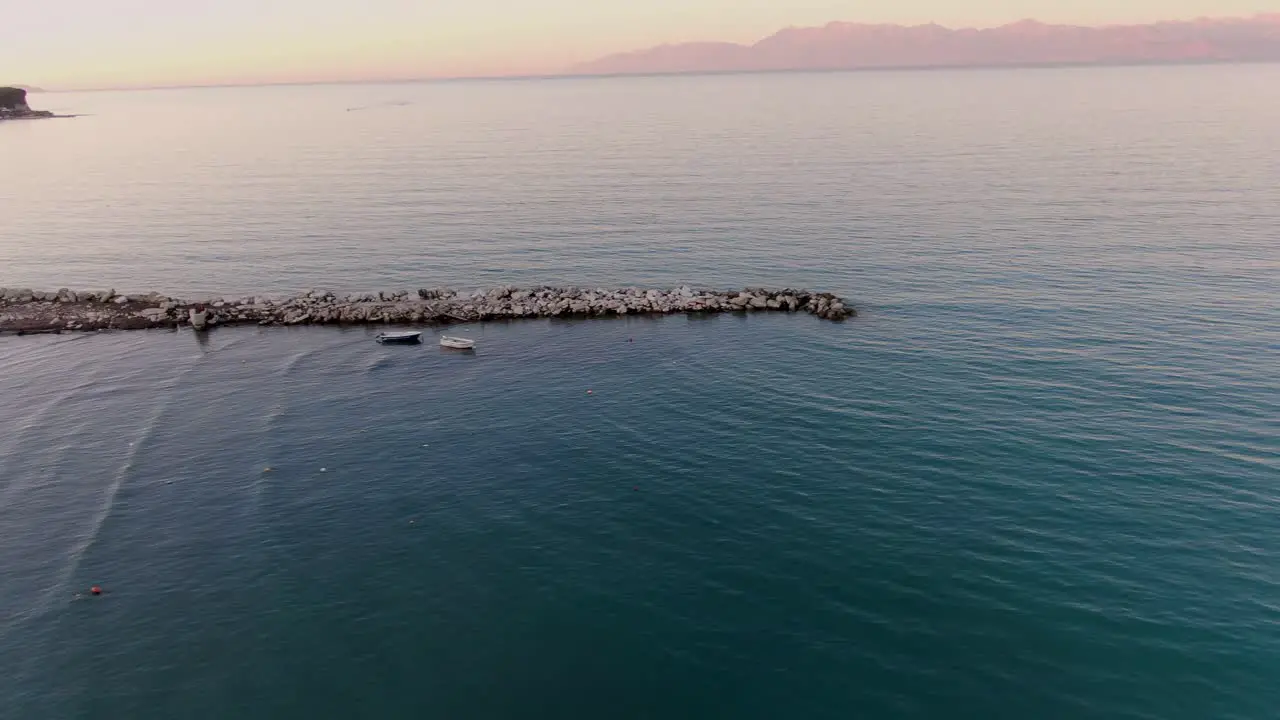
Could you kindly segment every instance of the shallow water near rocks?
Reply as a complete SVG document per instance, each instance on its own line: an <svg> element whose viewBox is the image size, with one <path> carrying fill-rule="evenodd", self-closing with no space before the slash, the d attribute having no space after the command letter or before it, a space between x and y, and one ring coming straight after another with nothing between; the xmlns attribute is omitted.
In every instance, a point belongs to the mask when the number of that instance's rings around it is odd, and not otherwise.
<svg viewBox="0 0 1280 720"><path fill-rule="evenodd" d="M1274 518L1280 507L1280 194L1274 175L1275 66L966 73L889 73L183 91L41 96L39 106L88 117L0 127L0 155L23 166L4 180L0 286L235 294L517 285L808 286L850 297L861 316L838 325L800 314L493 323L449 329L478 340L474 355L445 350L430 330L421 346L377 346L374 328L245 328L0 338L0 718L601 717L878 717L1271 718L1280 699L1280 575ZM73 598L96 582L109 591L99 599ZM345 112L395 99L410 105Z"/></svg>

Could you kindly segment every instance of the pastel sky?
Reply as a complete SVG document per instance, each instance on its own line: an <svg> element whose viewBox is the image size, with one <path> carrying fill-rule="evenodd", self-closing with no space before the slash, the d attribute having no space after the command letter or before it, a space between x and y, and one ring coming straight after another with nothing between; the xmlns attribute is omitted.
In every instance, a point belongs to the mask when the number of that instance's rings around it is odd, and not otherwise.
<svg viewBox="0 0 1280 720"><path fill-rule="evenodd" d="M604 54L670 42L708 40L751 42L789 25L820 25L835 20L913 24L935 22L951 26L992 26L1025 18L1081 24L1102 24L1280 12L1279 0L621 0L0 0L0 80L61 89L161 85L379 79L551 73Z"/></svg>

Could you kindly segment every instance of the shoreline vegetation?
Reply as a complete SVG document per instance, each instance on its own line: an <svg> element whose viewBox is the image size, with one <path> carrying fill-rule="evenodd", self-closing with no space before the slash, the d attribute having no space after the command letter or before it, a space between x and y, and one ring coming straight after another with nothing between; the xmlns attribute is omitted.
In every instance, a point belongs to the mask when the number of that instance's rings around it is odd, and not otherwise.
<svg viewBox="0 0 1280 720"><path fill-rule="evenodd" d="M198 329L242 325L279 326L314 325L443 325L500 320L542 318L574 318L743 312L805 312L825 320L840 321L856 315L856 310L834 294L791 289L773 290L750 288L740 291L699 290L686 286L675 289L534 288L524 289L508 286L467 293L445 288L395 292L337 294L319 289L295 296L253 296L186 301L157 293L121 295L115 291L75 291L64 289L50 292L0 287L0 334L25 334L191 327Z"/></svg>

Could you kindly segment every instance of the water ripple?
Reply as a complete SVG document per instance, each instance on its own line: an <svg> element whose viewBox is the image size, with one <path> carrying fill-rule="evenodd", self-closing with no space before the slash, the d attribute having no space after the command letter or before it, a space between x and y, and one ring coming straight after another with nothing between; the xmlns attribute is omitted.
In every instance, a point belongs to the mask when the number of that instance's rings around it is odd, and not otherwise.
<svg viewBox="0 0 1280 720"><path fill-rule="evenodd" d="M193 294L520 284L812 286L856 298L861 314L843 325L785 316L539 321L472 325L476 354L375 346L366 328L220 329L199 341L187 332L0 338L0 523L1 711L18 717L555 716L1264 718L1273 715L1280 621L1273 515L1280 504L1276 211L1274 67L700 78L213 90L69 96L93 121L0 132L0 154L26 169L0 248L1 285L116 287ZM104 602L65 603L68 585L102 580L113 590ZM395 99L413 101L394 113L343 113ZM172 119L138 132L137 108Z"/></svg>

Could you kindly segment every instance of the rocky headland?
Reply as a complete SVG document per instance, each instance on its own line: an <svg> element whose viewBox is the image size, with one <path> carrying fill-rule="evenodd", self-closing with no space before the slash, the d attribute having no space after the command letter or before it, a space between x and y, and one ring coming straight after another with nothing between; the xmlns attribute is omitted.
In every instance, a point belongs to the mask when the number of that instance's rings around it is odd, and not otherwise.
<svg viewBox="0 0 1280 720"><path fill-rule="evenodd" d="M51 118L56 117L54 113L47 111L37 111L30 108L27 102L27 89L15 87L0 87L0 120L13 119Z"/></svg>
<svg viewBox="0 0 1280 720"><path fill-rule="evenodd" d="M509 286L465 293L450 289L422 289L417 291L341 294L318 290L295 296L257 296L184 300L157 294L119 294L115 290L93 291L58 290L50 292L0 287L0 332L19 334L98 330L194 327L198 329L237 325L369 325L373 324L438 325L527 318L573 318L690 313L804 312L826 320L841 321L856 314L855 310L833 294L790 289L726 291L692 289L688 286L670 290L537 287L525 290Z"/></svg>

